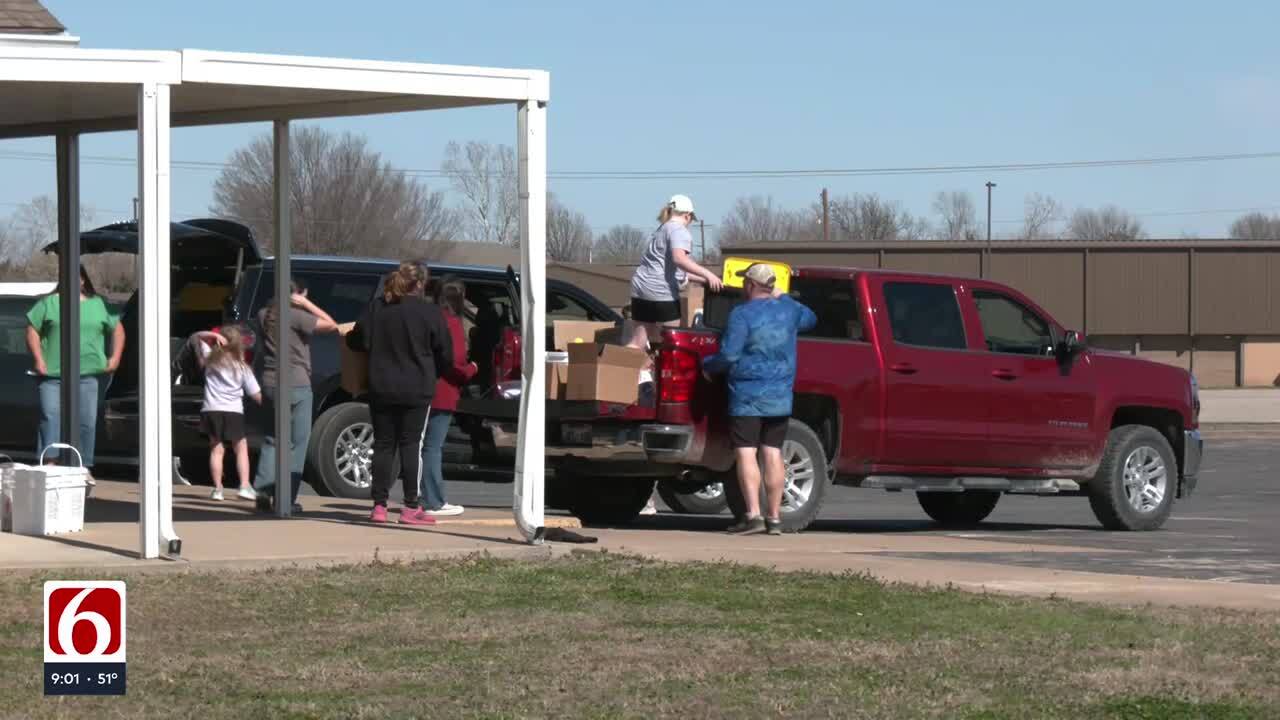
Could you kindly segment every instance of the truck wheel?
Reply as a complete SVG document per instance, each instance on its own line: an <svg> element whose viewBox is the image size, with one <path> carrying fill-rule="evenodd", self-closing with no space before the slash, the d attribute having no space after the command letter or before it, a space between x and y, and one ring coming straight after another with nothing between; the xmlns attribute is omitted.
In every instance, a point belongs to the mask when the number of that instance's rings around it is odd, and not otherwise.
<svg viewBox="0 0 1280 720"><path fill-rule="evenodd" d="M1105 451L1097 473L1087 484L1087 492L1094 515L1106 529L1131 531L1159 529L1171 513L1175 492L1178 468L1174 454L1166 438L1152 427L1128 424L1111 430Z"/></svg>
<svg viewBox="0 0 1280 720"><path fill-rule="evenodd" d="M994 509L1001 496L999 491L970 490L960 493L936 492L917 492L917 500L926 513L938 524L949 527L963 527L976 525L984 520Z"/></svg>
<svg viewBox="0 0 1280 720"><path fill-rule="evenodd" d="M568 484L566 488L568 509L586 525L620 525L632 523L646 505L654 490L655 480L640 478L574 478L561 479Z"/></svg>
<svg viewBox="0 0 1280 720"><path fill-rule="evenodd" d="M307 478L317 478L333 496L355 499L367 499L371 497L372 472L372 445L373 435L370 415L367 405L354 402L338 404L325 412L315 422L307 453Z"/></svg>
<svg viewBox="0 0 1280 720"><path fill-rule="evenodd" d="M728 505L725 495L725 489L722 482L712 482L700 489L692 492L684 492L666 481L659 481L658 486L658 492L665 503L675 512L685 514L696 514L713 515L722 513Z"/></svg>
<svg viewBox="0 0 1280 720"><path fill-rule="evenodd" d="M817 517L830 482L825 450L818 436L803 422L791 418L782 450L786 474L780 518L785 532L799 532L809 527ZM734 470L722 475L726 504L735 517L741 517L745 512L745 503ZM761 492L761 507L763 511L765 502L763 486Z"/></svg>

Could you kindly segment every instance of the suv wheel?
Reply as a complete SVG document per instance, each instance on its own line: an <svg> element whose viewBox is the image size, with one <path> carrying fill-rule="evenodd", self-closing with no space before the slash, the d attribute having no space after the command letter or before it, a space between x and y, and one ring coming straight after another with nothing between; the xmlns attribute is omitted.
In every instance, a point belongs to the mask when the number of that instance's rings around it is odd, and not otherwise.
<svg viewBox="0 0 1280 720"><path fill-rule="evenodd" d="M1106 449L1096 475L1086 486L1092 510L1101 524L1109 530L1152 530L1160 528L1171 513L1177 482L1178 464L1168 440L1159 432L1149 426L1129 425L1111 429Z"/></svg>
<svg viewBox="0 0 1280 720"><path fill-rule="evenodd" d="M830 483L825 449L816 433L801 421L792 418L788 423L787 435L782 448L782 452L786 473L780 517L785 532L798 532L808 528L817 517ZM736 518L745 514L745 503L735 473L731 471L723 474L723 486L728 507ZM761 492L761 510L766 506L763 486Z"/></svg>
<svg viewBox="0 0 1280 720"><path fill-rule="evenodd" d="M979 524L993 511L1001 496L1001 492L985 490L970 490L961 493L939 492L916 492L917 500L926 513L938 524L950 527L965 527Z"/></svg>
<svg viewBox="0 0 1280 720"><path fill-rule="evenodd" d="M318 478L333 496L365 500L371 497L372 471L372 448L373 434L370 414L366 404L349 402L336 405L325 412L316 420L307 452L307 468L309 476Z"/></svg>
<svg viewBox="0 0 1280 720"><path fill-rule="evenodd" d="M658 492L663 501L675 512L685 514L698 514L713 515L722 513L727 507L724 484L718 481L710 482L705 486L691 492L687 492L676 484L668 481L659 481Z"/></svg>

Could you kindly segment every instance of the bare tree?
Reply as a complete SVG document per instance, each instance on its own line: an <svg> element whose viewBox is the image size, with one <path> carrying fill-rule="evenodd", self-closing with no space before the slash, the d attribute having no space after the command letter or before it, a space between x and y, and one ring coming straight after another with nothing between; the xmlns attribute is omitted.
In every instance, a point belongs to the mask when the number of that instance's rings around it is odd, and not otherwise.
<svg viewBox="0 0 1280 720"><path fill-rule="evenodd" d="M606 232L596 238L592 258L593 262L605 262L623 264L629 264L638 262L646 248L648 236L643 230L630 225L619 225L612 227Z"/></svg>
<svg viewBox="0 0 1280 720"><path fill-rule="evenodd" d="M1252 212L1237 218L1231 225L1229 231L1229 238L1240 240L1280 240L1280 215L1269 215L1259 212Z"/></svg>
<svg viewBox="0 0 1280 720"><path fill-rule="evenodd" d="M727 215L722 220L718 235L720 246L729 246L767 242L787 242L816 239L820 234L820 227L809 227L813 223L806 223L806 213L787 210L775 206L771 197L754 196L737 199Z"/></svg>
<svg viewBox="0 0 1280 720"><path fill-rule="evenodd" d="M971 194L961 191L943 191L936 194L932 207L939 220L938 230L940 239L956 241L966 240L970 241L978 239L980 235L977 224L975 205Z"/></svg>
<svg viewBox="0 0 1280 720"><path fill-rule="evenodd" d="M433 191L384 162L380 154L369 148L367 138L350 133L339 135L313 125L296 130L290 141L291 248L297 252L343 255L374 255L388 257L430 257L456 236L458 225L457 214L446 205L443 192ZM213 213L246 223L265 247L273 245L273 154L271 138L263 134L235 153L214 184Z"/></svg>
<svg viewBox="0 0 1280 720"><path fill-rule="evenodd" d="M1076 240L1132 240L1147 237L1140 221L1131 214L1115 206L1109 205L1099 209L1080 208L1071 215L1067 229L1067 236Z"/></svg>
<svg viewBox="0 0 1280 720"><path fill-rule="evenodd" d="M927 222L916 218L893 202L881 199L877 194L854 194L828 201L833 239L856 242L878 242L921 239L929 234Z"/></svg>
<svg viewBox="0 0 1280 720"><path fill-rule="evenodd" d="M1053 225L1063 218L1063 210L1060 204L1050 196L1035 193L1028 195L1024 198L1024 217L1021 238L1027 240L1035 240L1056 239L1060 234L1053 232Z"/></svg>
<svg viewBox="0 0 1280 720"><path fill-rule="evenodd" d="M451 141L446 147L442 168L454 187L465 199L465 229L469 240L514 245L519 243L518 219L517 174L515 152L510 146L472 141L463 146Z"/></svg>
<svg viewBox="0 0 1280 720"><path fill-rule="evenodd" d="M547 206L546 229L546 248L548 260L568 262L584 261L589 259L592 247L592 232L586 218L582 213L574 211L560 202L553 196L549 196Z"/></svg>

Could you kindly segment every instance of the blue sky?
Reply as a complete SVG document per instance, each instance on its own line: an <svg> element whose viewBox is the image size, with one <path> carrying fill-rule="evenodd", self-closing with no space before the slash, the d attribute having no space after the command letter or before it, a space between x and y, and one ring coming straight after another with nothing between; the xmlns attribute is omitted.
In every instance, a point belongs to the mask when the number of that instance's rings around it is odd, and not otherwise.
<svg viewBox="0 0 1280 720"><path fill-rule="evenodd" d="M1109 159L1280 151L1280 4L1259 2L981 2L651 2L630 4L574 2L443 2L221 0L208 4L156 0L44 0L86 47L217 49L547 69L551 72L550 163L552 170L686 170L838 168ZM717 222L736 197L760 193L790 207L810 203L825 183L833 193L874 192L926 215L932 195L939 190L969 190L982 207L985 180L995 180L996 233L1015 230L1026 193L1049 193L1069 208L1113 203L1139 214L1152 236L1222 236L1235 213L1199 213L1207 209L1280 208L1279 158L1213 164L894 177L656 181L553 181L552 190L600 230L620 222L648 226L666 195L689 193L709 223ZM323 122L328 127L361 131L395 166L438 169L443 146L450 140L514 141L514 109L503 107ZM173 159L221 161L265 125L174 130ZM105 222L128 212L133 192L132 169L85 165L83 195ZM54 164L0 159L0 213L54 188ZM198 214L208 210L213 171L174 169L174 214ZM86 137L84 155L133 155L132 134ZM0 149L53 150L50 141L0 142Z"/></svg>

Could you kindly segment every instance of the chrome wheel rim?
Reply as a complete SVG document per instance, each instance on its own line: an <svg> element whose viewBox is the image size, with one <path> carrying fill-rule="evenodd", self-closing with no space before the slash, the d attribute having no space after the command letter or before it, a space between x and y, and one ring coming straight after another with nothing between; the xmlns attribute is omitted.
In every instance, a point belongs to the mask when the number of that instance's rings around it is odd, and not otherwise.
<svg viewBox="0 0 1280 720"><path fill-rule="evenodd" d="M1123 474L1123 485L1126 498L1132 508L1139 513L1153 513L1162 505L1168 489L1168 471L1165 461L1155 449L1144 446L1132 451L1125 460Z"/></svg>
<svg viewBox="0 0 1280 720"><path fill-rule="evenodd" d="M361 489L369 489L372 483L372 447L373 431L370 423L356 423L346 427L340 432L334 447L334 462L339 476L350 486Z"/></svg>
<svg viewBox="0 0 1280 720"><path fill-rule="evenodd" d="M781 510L784 514L798 511L809 501L814 487L816 475L813 458L803 444L789 440L785 440L782 447L783 460L786 471Z"/></svg>
<svg viewBox="0 0 1280 720"><path fill-rule="evenodd" d="M724 497L724 488L723 483L711 483L692 494L696 497L705 501L715 501Z"/></svg>

